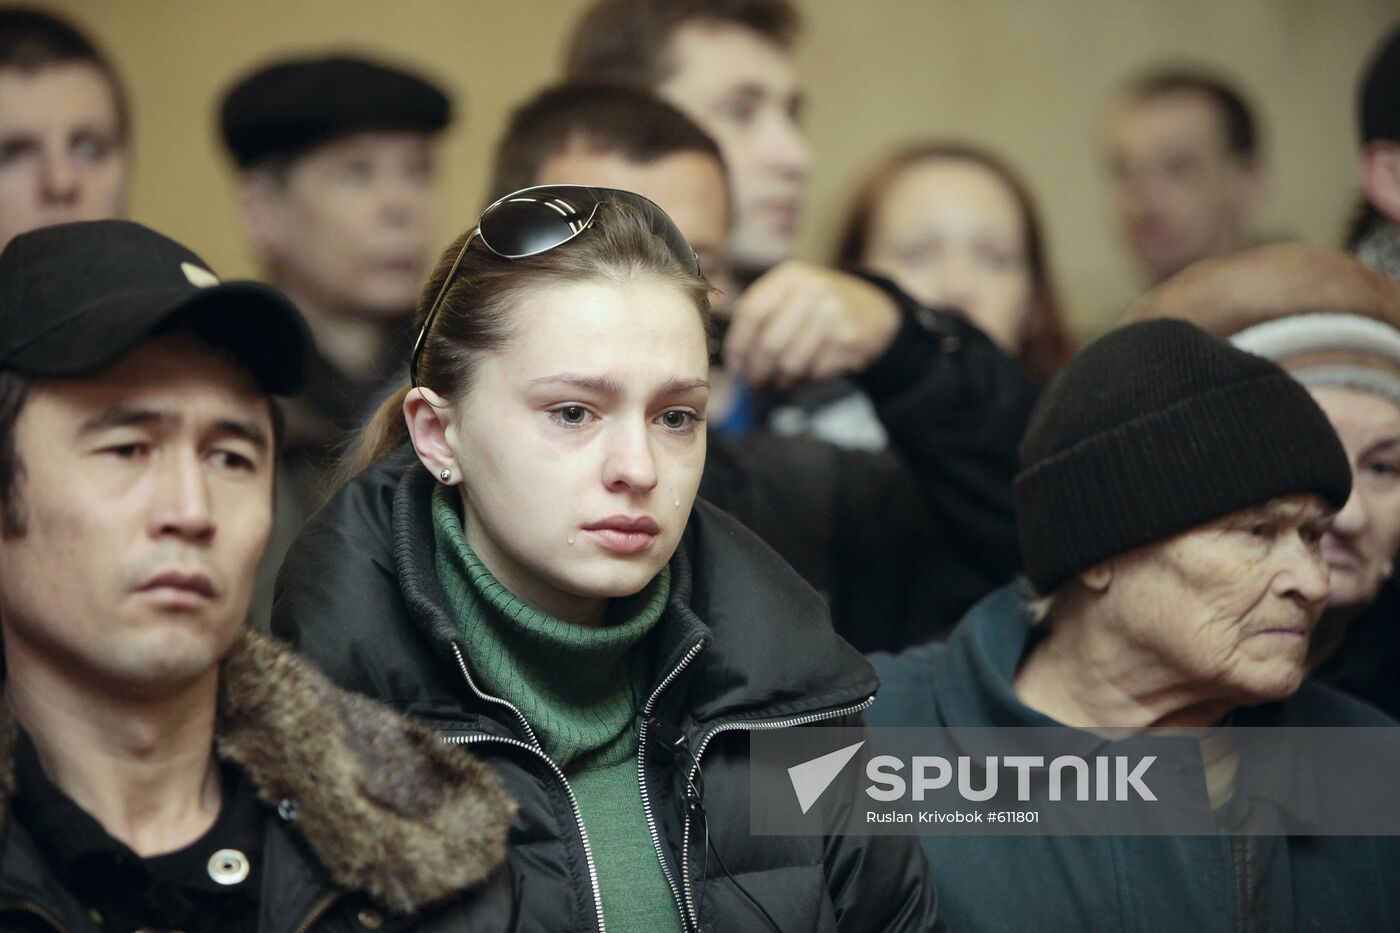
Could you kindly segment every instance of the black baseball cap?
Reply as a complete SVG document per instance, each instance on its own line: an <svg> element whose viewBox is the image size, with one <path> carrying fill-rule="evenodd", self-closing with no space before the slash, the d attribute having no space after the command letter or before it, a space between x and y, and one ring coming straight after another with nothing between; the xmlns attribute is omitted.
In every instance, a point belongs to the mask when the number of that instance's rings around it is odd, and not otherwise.
<svg viewBox="0 0 1400 933"><path fill-rule="evenodd" d="M136 222L101 219L46 227L14 237L0 256L0 368L38 377L83 376L112 362L153 334L176 325L188 328L243 361L265 392L287 396L302 388L311 338L303 318L287 298L271 287L251 281L221 282L199 256L172 240Z"/></svg>

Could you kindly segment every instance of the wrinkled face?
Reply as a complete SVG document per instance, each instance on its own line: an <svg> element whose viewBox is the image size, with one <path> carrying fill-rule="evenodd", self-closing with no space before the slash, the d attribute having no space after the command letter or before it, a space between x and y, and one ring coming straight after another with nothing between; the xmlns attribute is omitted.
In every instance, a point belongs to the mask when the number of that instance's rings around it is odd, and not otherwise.
<svg viewBox="0 0 1400 933"><path fill-rule="evenodd" d="M736 268L754 275L791 256L797 231L803 186L811 159L798 120L801 100L794 70L787 52L752 31L734 26L693 23L680 27L670 41L669 52L675 72L656 89L660 95L684 111L713 137L723 152L732 185L735 212L732 251Z"/></svg>
<svg viewBox="0 0 1400 933"><path fill-rule="evenodd" d="M1119 558L1106 599L1112 600L1113 635L1137 654L1152 660L1154 670L1174 684L1196 693L1202 702L1228 701L1242 705L1282 699L1296 691L1304 676L1309 637L1326 603L1327 569L1321 546L1327 515L1323 501L1313 496L1291 496L1236 513Z"/></svg>
<svg viewBox="0 0 1400 933"><path fill-rule="evenodd" d="M600 600L634 594L646 586L674 554L695 498L705 458L704 414L708 396L708 351L703 326L694 304L673 286L642 277L619 284L603 280L553 287L526 294L513 309L518 325L504 349L483 355L465 397L456 405L445 437L462 470L466 540L503 585L535 607L565 619L587 617Z"/></svg>
<svg viewBox="0 0 1400 933"><path fill-rule="evenodd" d="M264 213L261 246L281 288L314 310L374 318L400 318L411 314L425 273L433 225L433 168L429 136L420 132L362 132L321 145L292 163L285 185Z"/></svg>
<svg viewBox="0 0 1400 933"><path fill-rule="evenodd" d="M0 541L0 608L7 658L22 650L25 663L41 663L125 695L148 695L185 684L210 671L244 623L259 559L270 531L273 469L270 404L244 369L190 337L155 337L91 377L37 382L16 422L16 445L23 468L18 494L26 524L24 534Z"/></svg>
<svg viewBox="0 0 1400 933"><path fill-rule="evenodd" d="M73 221L114 218L123 215L127 177L127 154L120 132L115 99L101 71L87 63L60 64L30 73L0 68L0 249L18 234L41 227Z"/></svg>
<svg viewBox="0 0 1400 933"><path fill-rule="evenodd" d="M1026 251L1026 225L1014 195L993 171L975 163L948 159L924 162L910 167L894 180L873 212L864 261L873 270L889 276L914 297L927 305L957 308L1009 354L1018 355L1032 293L1032 282Z"/></svg>
<svg viewBox="0 0 1400 933"><path fill-rule="evenodd" d="M1330 570L1329 609L1360 609L1372 602L1392 571L1394 558L1400 547L1400 407L1377 395L1344 388L1317 387L1311 390L1314 398L1327 414L1348 455L1353 470L1353 492L1323 539L1323 552Z"/></svg>
<svg viewBox="0 0 1400 933"><path fill-rule="evenodd" d="M1117 214L1127 242L1154 280L1160 281L1199 259L1228 252L1245 245L1256 183L1251 167L1228 150L1223 117L1208 99L1189 91L1154 96L1123 107L1111 120L1108 132L1108 155Z"/></svg>
<svg viewBox="0 0 1400 933"><path fill-rule="evenodd" d="M532 184L578 184L636 192L654 201L672 220L695 252L706 278L718 287L729 279L728 245L729 197L723 169L712 157L696 152L678 152L647 163L630 161L617 153L599 152L577 143L544 163Z"/></svg>

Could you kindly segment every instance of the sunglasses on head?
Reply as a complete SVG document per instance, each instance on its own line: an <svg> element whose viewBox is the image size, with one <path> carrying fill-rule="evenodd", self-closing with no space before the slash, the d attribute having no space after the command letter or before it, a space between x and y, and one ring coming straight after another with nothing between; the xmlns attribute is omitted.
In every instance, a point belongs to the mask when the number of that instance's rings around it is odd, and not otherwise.
<svg viewBox="0 0 1400 933"><path fill-rule="evenodd" d="M465 240L427 313L415 343L410 361L410 383L417 388L419 362L430 330L443 300L469 247L478 240L495 255L509 259L520 259L545 253L572 240L591 226L602 202L615 200L639 209L647 219L651 232L661 237L678 261L697 275L701 275L698 259L688 243L665 212L647 198L629 191L574 185L547 185L523 189L496 200L482 213L477 226Z"/></svg>

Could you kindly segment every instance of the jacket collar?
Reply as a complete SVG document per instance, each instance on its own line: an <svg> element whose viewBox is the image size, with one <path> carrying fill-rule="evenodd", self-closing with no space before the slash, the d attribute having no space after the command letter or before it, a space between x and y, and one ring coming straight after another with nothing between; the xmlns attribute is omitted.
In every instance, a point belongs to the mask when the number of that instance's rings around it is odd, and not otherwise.
<svg viewBox="0 0 1400 933"><path fill-rule="evenodd" d="M219 757L238 766L250 780L260 799L288 819L334 886L364 892L387 908L408 913L484 881L503 862L505 837L515 806L487 766L459 750L442 745L437 735L366 698L336 689L308 664L268 637L247 629L222 661L215 745ZM15 790L14 750L19 728L7 707L0 707L0 828L9 817L9 800Z"/></svg>
<svg viewBox="0 0 1400 933"><path fill-rule="evenodd" d="M708 503L698 499L671 567L671 591L666 612L657 627L653 690L699 645L699 651L685 667L685 697L690 717L701 723L717 720L789 718L853 705L875 695L879 683L869 663L834 632L825 603L777 555L737 521ZM429 502L434 480L415 464L400 473L394 495L392 527L399 583L411 616L434 650L455 666L455 648L469 658L433 570L433 540ZM383 475L371 470L355 482L380 482Z"/></svg>

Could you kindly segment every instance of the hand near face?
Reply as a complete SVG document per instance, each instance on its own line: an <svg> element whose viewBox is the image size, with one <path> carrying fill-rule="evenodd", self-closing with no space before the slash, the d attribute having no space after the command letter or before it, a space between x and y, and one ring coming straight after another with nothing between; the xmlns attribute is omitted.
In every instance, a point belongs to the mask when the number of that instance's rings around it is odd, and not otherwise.
<svg viewBox="0 0 1400 933"><path fill-rule="evenodd" d="M731 326L723 347L726 367L744 376L756 389L770 385L783 389L863 370L889 346L899 326L899 312L887 294L859 277L797 261L782 263L754 282L734 303Z"/></svg>

